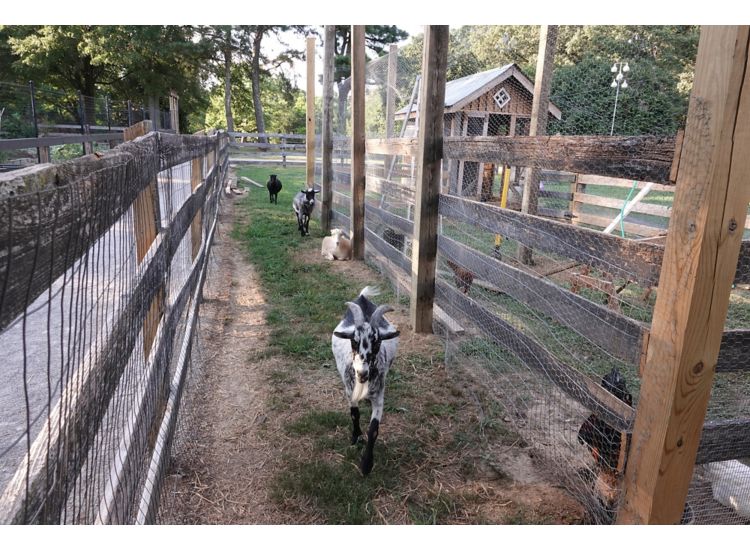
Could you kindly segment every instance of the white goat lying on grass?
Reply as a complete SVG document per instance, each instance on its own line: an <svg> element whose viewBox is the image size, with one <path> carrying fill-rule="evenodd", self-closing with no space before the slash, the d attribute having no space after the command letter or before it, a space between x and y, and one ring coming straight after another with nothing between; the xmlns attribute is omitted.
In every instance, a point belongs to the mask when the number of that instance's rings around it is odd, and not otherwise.
<svg viewBox="0 0 750 550"><path fill-rule="evenodd" d="M321 246L321 255L329 260L349 260L351 257L352 246L351 241L346 233L340 229L336 228L331 230L331 236L324 237Z"/></svg>
<svg viewBox="0 0 750 550"><path fill-rule="evenodd" d="M399 330L384 318L384 314L394 309L387 305L376 306L369 298L379 293L374 287L366 286L353 302L347 302L348 309L344 317L334 330L332 337L332 348L338 370L341 376L350 405L350 412L353 424L351 444L355 445L362 435L359 423L359 402L363 399L369 400L372 407L372 413L367 435L367 443L360 465L363 475L369 474L373 467L373 451L383 410L385 381L387 373L397 353Z"/></svg>

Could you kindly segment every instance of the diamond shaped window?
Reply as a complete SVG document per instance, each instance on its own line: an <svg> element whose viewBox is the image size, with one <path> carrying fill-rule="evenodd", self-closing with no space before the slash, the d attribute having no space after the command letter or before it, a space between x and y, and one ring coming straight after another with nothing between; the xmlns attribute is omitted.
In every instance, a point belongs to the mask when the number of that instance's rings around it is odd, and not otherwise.
<svg viewBox="0 0 750 550"><path fill-rule="evenodd" d="M509 93L504 89L506 88L502 88L495 93L494 98L495 102L499 108L503 108L511 99Z"/></svg>

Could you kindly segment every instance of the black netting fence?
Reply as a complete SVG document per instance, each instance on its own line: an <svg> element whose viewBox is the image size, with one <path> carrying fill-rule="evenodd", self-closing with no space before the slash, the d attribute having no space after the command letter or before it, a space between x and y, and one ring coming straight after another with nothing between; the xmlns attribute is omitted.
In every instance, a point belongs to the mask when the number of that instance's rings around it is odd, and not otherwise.
<svg viewBox="0 0 750 550"><path fill-rule="evenodd" d="M4 221L0 239L0 345L6 350L0 399L0 522L81 524L153 522L192 345L199 300L214 232L219 197L228 170L226 137L151 133L102 155L0 176L0 216Z"/></svg>

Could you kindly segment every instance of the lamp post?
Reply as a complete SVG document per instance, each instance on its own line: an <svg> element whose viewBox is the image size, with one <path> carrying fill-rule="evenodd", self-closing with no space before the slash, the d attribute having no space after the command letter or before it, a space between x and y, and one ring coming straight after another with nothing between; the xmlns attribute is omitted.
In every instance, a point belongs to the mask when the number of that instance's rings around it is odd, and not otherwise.
<svg viewBox="0 0 750 550"><path fill-rule="evenodd" d="M625 78L625 73L631 71L627 62L615 62L611 68L611 73L617 73L610 86L616 89L616 94L612 120L610 135L613 135L617 106L620 89L627 89L628 84Z"/></svg>

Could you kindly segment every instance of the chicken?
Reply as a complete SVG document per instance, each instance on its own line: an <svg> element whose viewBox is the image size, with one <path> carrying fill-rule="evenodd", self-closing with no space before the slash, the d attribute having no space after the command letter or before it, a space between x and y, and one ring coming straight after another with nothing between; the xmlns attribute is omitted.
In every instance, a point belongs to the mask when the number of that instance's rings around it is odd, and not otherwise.
<svg viewBox="0 0 750 550"><path fill-rule="evenodd" d="M580 427L577 438L579 443L587 445L596 463L598 470L595 482L595 489L607 506L611 507L615 502L618 494L616 489L620 466L619 462L622 440L622 432L614 428L601 419L595 414L591 414ZM625 380L615 366L602 380L601 385L616 397L632 407L632 396L628 390Z"/></svg>
<svg viewBox="0 0 750 550"><path fill-rule="evenodd" d="M453 271L455 283L457 288L467 294L470 289L474 279L474 273L459 266L454 262L448 259L447 263L448 267Z"/></svg>

